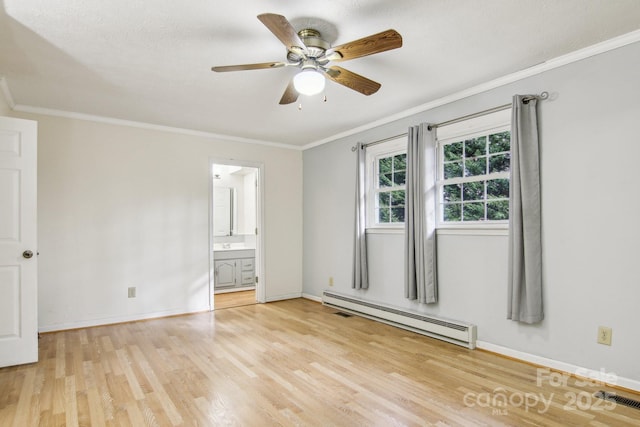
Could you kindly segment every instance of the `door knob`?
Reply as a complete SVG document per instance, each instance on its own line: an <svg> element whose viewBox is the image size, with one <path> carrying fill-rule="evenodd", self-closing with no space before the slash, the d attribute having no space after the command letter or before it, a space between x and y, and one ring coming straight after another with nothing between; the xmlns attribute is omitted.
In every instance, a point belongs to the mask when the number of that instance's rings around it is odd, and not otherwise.
<svg viewBox="0 0 640 427"><path fill-rule="evenodd" d="M23 257L27 259L32 258L33 254L33 252L29 250L27 250L22 253Z"/></svg>

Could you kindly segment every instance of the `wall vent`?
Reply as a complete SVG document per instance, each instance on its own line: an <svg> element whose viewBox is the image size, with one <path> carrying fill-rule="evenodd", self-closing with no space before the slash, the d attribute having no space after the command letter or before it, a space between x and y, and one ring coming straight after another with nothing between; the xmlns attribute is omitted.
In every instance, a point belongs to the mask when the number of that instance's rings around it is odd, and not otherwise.
<svg viewBox="0 0 640 427"><path fill-rule="evenodd" d="M346 317L344 318L352 317L352 315L348 313L339 311L335 313L333 313L341 317Z"/></svg>
<svg viewBox="0 0 640 427"><path fill-rule="evenodd" d="M327 291L323 291L323 304L336 309L365 317L428 336L469 348L474 350L476 343L477 329L475 325L439 318L411 311L377 303L373 303L356 298Z"/></svg>
<svg viewBox="0 0 640 427"><path fill-rule="evenodd" d="M618 404L624 405L633 408L640 409L640 401L635 400L619 396L614 393L607 392L602 390L595 393L594 396L601 399L614 402Z"/></svg>

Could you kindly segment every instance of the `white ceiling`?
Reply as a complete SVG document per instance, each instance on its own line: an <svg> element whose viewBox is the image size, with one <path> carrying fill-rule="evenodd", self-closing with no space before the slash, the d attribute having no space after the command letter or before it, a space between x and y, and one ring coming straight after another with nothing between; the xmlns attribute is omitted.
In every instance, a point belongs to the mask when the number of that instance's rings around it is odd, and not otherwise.
<svg viewBox="0 0 640 427"><path fill-rule="evenodd" d="M4 78L17 109L49 109L206 132L238 138L298 146L315 143L463 90L640 28L640 0L336 0L284 2L280 0L246 0L242 1L192 0L185 2L165 0L0 0L0 76ZM378 93L367 97L328 80L325 103L321 96L301 97L302 111L296 103L283 106L277 104L296 68L286 68L220 73L210 71L212 65L231 65L285 60L285 47L255 16L267 12L285 15L296 29L311 27L321 30L335 46L391 28L403 35L403 48L340 63L343 67L383 84Z"/></svg>

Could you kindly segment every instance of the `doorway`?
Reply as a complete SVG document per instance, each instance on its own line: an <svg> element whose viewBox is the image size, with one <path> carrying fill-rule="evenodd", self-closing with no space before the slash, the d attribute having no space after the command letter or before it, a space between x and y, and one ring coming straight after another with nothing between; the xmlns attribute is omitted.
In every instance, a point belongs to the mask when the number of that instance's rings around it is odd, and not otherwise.
<svg viewBox="0 0 640 427"><path fill-rule="evenodd" d="M265 301L264 280L262 225L262 164L224 159L214 159L210 161L211 179L210 204L211 208L210 233L210 309L216 309L234 307Z"/></svg>

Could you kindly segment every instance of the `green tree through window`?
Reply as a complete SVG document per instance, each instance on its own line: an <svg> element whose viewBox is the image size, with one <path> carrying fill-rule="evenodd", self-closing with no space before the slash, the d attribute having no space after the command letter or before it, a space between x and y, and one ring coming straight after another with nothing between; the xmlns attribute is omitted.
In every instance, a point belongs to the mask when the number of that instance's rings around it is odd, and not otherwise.
<svg viewBox="0 0 640 427"><path fill-rule="evenodd" d="M377 185L376 222L380 224L399 223L404 223L405 192L406 174L406 153L395 154L395 155L380 157L377 160Z"/></svg>
<svg viewBox="0 0 640 427"><path fill-rule="evenodd" d="M503 221L509 219L509 180L508 176L510 168L510 131L480 133L463 139L448 141L442 144L440 156L441 206L442 223L457 223L485 221Z"/></svg>

